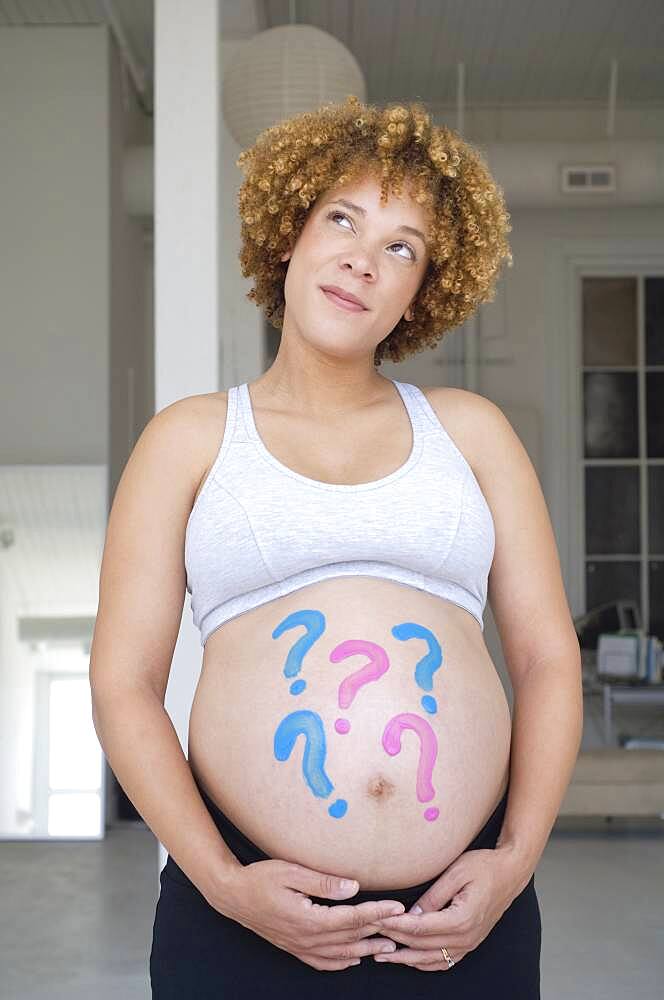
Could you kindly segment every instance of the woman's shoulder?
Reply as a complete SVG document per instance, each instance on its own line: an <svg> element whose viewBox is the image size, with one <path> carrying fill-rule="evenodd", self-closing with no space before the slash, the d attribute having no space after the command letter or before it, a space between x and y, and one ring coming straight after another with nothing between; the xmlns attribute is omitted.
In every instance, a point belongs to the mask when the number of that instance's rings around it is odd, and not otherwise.
<svg viewBox="0 0 664 1000"><path fill-rule="evenodd" d="M500 407L489 398L479 393L463 388L451 386L430 386L419 388L424 393L430 403L433 407L441 410L453 417L463 416L471 420L478 419L482 416L487 417L492 412L502 413Z"/></svg>
<svg viewBox="0 0 664 1000"><path fill-rule="evenodd" d="M487 397L473 391L453 386L430 386L420 388L444 428L474 470L481 467L483 458L492 446L492 441L500 431L500 427L507 419L498 405Z"/></svg>
<svg viewBox="0 0 664 1000"><path fill-rule="evenodd" d="M218 429L219 421L225 422L228 397L227 391L220 391L190 395L176 400L157 411L152 419L165 433L186 435L194 434L197 438L202 434L213 433Z"/></svg>
<svg viewBox="0 0 664 1000"><path fill-rule="evenodd" d="M226 408L228 396L228 390L219 390L213 392L188 395L180 398L162 408L158 413L169 413L179 417L194 416L204 416Z"/></svg>
<svg viewBox="0 0 664 1000"><path fill-rule="evenodd" d="M218 452L224 432L227 412L228 391L220 390L215 392L196 394L180 398L159 410L151 419L148 425L153 436L159 437L171 456L171 468L180 473L195 484L197 497L201 485Z"/></svg>

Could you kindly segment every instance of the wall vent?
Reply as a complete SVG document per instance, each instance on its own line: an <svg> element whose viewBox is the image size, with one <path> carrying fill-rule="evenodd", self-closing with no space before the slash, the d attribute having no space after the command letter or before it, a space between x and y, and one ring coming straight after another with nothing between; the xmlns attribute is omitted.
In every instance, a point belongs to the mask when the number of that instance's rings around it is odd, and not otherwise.
<svg viewBox="0 0 664 1000"><path fill-rule="evenodd" d="M595 194L612 193L616 191L615 164L577 164L575 165L562 165L561 170L561 189L564 194L571 193Z"/></svg>

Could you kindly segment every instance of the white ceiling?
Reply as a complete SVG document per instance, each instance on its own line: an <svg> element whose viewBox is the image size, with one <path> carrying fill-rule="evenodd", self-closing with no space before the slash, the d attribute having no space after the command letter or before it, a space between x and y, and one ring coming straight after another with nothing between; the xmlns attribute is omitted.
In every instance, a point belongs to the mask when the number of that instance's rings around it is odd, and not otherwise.
<svg viewBox="0 0 664 1000"><path fill-rule="evenodd" d="M468 106L557 105L607 101L611 56L619 60L619 101L637 103L664 101L664 2L658 0L504 0L299 0L296 5L298 20L316 25L339 38L352 51L365 71L369 99L382 102L420 98L431 107L456 103L456 63L465 63L465 99ZM267 27L290 21L288 0L266 0Z"/></svg>
<svg viewBox="0 0 664 1000"><path fill-rule="evenodd" d="M312 24L334 35L352 51L365 73L369 100L379 104L393 100L421 99L432 111L456 104L457 62L465 63L465 107L558 107L608 103L611 59L618 59L617 107L664 105L664 0L417 0L222 0L222 35L225 40L248 39L256 32L292 21ZM92 24L107 20L105 0L0 0L0 26L54 24ZM153 0L111 0L128 41L151 81L153 70Z"/></svg>

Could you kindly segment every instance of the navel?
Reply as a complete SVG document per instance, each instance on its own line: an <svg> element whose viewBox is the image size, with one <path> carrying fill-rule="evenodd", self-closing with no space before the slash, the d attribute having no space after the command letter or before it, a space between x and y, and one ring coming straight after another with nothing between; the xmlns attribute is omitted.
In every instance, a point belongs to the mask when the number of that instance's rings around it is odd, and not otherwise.
<svg viewBox="0 0 664 1000"><path fill-rule="evenodd" d="M379 774L371 778L368 783L368 792L371 797L377 799L385 799L391 797L396 787L385 777Z"/></svg>

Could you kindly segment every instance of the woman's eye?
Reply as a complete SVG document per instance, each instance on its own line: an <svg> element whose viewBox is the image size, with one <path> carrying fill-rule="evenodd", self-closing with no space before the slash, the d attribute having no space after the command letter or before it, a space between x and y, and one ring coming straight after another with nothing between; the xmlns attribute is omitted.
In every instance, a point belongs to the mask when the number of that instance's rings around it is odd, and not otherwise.
<svg viewBox="0 0 664 1000"><path fill-rule="evenodd" d="M336 217L341 217L347 219L349 218L343 213L342 213L338 211L332 211L328 216L329 219L333 219Z"/></svg>
<svg viewBox="0 0 664 1000"><path fill-rule="evenodd" d="M415 260L416 258L415 252L413 250L410 246L410 245L404 242L399 242L395 244L391 244L394 246L399 246L406 247L411 253L411 258L409 259Z"/></svg>
<svg viewBox="0 0 664 1000"><path fill-rule="evenodd" d="M410 245L405 242L400 241L391 245L396 246L406 247L410 251L411 255L410 260L416 260L416 255L414 251ZM327 218L333 220L337 217L340 217L350 221L348 217L343 213L339 211L333 211L328 214Z"/></svg>

